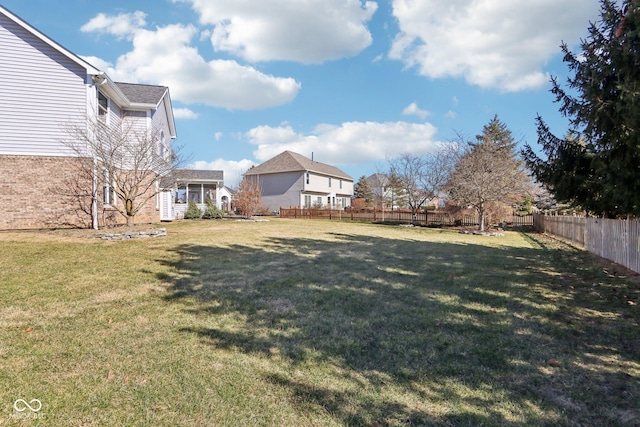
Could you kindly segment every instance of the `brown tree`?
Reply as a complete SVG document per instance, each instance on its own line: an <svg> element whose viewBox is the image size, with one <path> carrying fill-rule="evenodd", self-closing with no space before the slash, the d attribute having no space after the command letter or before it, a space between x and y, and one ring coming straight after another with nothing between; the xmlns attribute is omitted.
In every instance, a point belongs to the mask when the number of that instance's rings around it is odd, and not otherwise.
<svg viewBox="0 0 640 427"><path fill-rule="evenodd" d="M488 212L491 208L502 204L510 205L520 200L532 191L531 180L524 170L523 163L517 156L515 150L515 143L508 128L496 116L483 129L483 133L477 136L475 143L469 142L466 151L457 163L449 178L445 188L448 193L449 199L461 206L471 206L475 208L479 217L479 229L484 232Z"/></svg>
<svg viewBox="0 0 640 427"><path fill-rule="evenodd" d="M262 204L261 196L261 192L259 184L252 180L245 177L241 182L236 193L235 200L235 205L238 211L247 218L254 216L259 210Z"/></svg>
<svg viewBox="0 0 640 427"><path fill-rule="evenodd" d="M82 205L80 210L90 213L93 227L98 229L98 205L107 206L124 217L128 226L134 225L135 217L148 201L157 195L159 179L169 174L177 164L183 161L174 150L166 146L160 135L160 131L141 129L135 121L123 120L108 125L104 120L83 120L66 123L67 138L61 141L74 155L83 160L78 162L76 176L69 178L69 188L59 190Z"/></svg>
<svg viewBox="0 0 640 427"><path fill-rule="evenodd" d="M408 205L415 219L419 210L430 199L440 196L459 156L458 144L442 144L426 155L420 156L408 153L403 154L398 157L389 160L390 175L393 179L393 184L398 194L402 196L402 201Z"/></svg>

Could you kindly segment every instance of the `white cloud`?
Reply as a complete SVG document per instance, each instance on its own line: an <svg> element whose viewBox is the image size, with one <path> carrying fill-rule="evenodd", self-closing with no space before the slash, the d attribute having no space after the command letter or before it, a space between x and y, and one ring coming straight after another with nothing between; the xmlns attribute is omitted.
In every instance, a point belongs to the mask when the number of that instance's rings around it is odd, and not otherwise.
<svg viewBox="0 0 640 427"><path fill-rule="evenodd" d="M187 108L175 108L173 109L174 117L177 119L184 119L193 120L198 118L198 114Z"/></svg>
<svg viewBox="0 0 640 427"><path fill-rule="evenodd" d="M105 71L111 69L113 65L109 62L97 57L93 56L84 56L80 55L80 57L92 65L100 70Z"/></svg>
<svg viewBox="0 0 640 427"><path fill-rule="evenodd" d="M216 132L214 135L215 140L218 141L222 138L224 134L221 132Z"/></svg>
<svg viewBox="0 0 640 427"><path fill-rule="evenodd" d="M231 188L236 188L242 179L242 174L247 171L250 167L256 165L253 161L245 159L238 161L232 161L219 158L212 161L203 161L205 160L196 161L186 167L190 169L207 170L222 170L223 172L224 185Z"/></svg>
<svg viewBox="0 0 640 427"><path fill-rule="evenodd" d="M81 31L86 32L96 32L109 34L117 36L119 38L130 38L131 36L137 29L142 28L146 25L145 19L147 15L144 12L138 11L131 13L125 13L114 16L109 16L101 12L81 27Z"/></svg>
<svg viewBox="0 0 640 427"><path fill-rule="evenodd" d="M553 56L560 53L559 45L563 40L570 44L578 42L580 34L585 34L590 19L598 14L598 0L563 0L562 8L566 13L559 13L557 0L452 0L445 2L438 0L393 0L393 14L397 18L400 30L393 43L388 57L403 61L407 67L416 67L420 74L433 78L451 77L464 78L468 83L485 88L495 88L508 92L536 88L549 82L549 77L543 68L547 61Z"/></svg>
<svg viewBox="0 0 640 427"><path fill-rule="evenodd" d="M421 109L417 106L417 103L413 102L402 111L403 116L404 115L414 115L424 120L430 113L429 111Z"/></svg>
<svg viewBox="0 0 640 427"><path fill-rule="evenodd" d="M321 63L325 61L355 56L372 43L372 37L366 25L377 9L377 3L372 1L350 0L270 0L248 1L210 0L172 0L176 2L190 3L200 15L200 23L213 26L211 41L215 50L227 52L252 62L278 60L287 60L305 63Z"/></svg>
<svg viewBox="0 0 640 427"><path fill-rule="evenodd" d="M257 147L253 154L260 161L265 161L287 149L309 157L314 153L314 158L321 162L336 165L354 165L382 161L402 153L424 154L433 149L438 142L434 139L437 129L429 123L413 124L415 123L401 122L346 122L339 126L324 124L317 126L311 134L305 135L297 132L290 126L271 127L267 126L259 126L248 131L245 136L251 144Z"/></svg>
<svg viewBox="0 0 640 427"><path fill-rule="evenodd" d="M245 66L231 60L205 60L190 43L197 32L196 28L190 25L168 25L151 31L142 28L128 27L131 31L129 38L133 44L132 50L120 56L112 67L106 62L94 57L93 60L107 66L105 70L113 80L166 85L171 88L172 98L187 104L195 103L230 109L248 110L266 108L287 103L293 100L299 92L301 85L292 78L277 77L263 73L253 67ZM90 28L100 28L96 25Z"/></svg>

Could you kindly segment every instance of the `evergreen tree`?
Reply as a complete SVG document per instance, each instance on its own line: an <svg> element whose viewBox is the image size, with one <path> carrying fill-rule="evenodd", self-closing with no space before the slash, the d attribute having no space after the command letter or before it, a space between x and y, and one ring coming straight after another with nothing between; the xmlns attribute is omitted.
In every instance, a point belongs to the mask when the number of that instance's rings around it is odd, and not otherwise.
<svg viewBox="0 0 640 427"><path fill-rule="evenodd" d="M568 89L564 89L556 79L552 79L552 92L560 106L559 111L570 120L571 128L565 138L558 138L551 133L541 117L537 117L538 139L547 159L540 158L528 144L523 151L523 155L535 178L547 188L559 202L580 206L590 212L610 217L640 216L640 0L624 0L622 9L618 9L613 0L601 0L601 19L590 25L588 38L581 43L581 53L570 53L566 44L561 45L565 62L574 75L567 80Z"/></svg>
<svg viewBox="0 0 640 427"><path fill-rule="evenodd" d="M354 187L354 198L364 199L367 206L371 206L373 202L373 194L369 180L365 176L361 176L357 182Z"/></svg>

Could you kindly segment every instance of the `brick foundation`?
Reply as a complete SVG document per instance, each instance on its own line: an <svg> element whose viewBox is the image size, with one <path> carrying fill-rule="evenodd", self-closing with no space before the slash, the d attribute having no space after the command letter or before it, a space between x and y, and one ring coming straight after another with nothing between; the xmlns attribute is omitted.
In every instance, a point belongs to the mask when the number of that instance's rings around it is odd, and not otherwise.
<svg viewBox="0 0 640 427"><path fill-rule="evenodd" d="M87 228L91 227L91 199L90 194L92 186L91 178L80 172L79 162L91 160L68 157L17 156L0 156L0 229L24 229L74 227ZM113 209L105 209L102 205L102 189L99 184L98 189L100 202L98 210L98 218L100 226L126 222L125 218ZM156 208L155 198L151 198L136 217L136 223L152 223L159 222L159 212ZM87 196L78 195L84 192Z"/></svg>

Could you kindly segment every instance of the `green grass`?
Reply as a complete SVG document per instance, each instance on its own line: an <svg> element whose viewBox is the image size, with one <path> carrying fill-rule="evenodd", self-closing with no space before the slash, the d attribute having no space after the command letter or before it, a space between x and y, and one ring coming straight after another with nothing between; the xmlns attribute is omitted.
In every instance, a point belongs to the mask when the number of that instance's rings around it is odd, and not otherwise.
<svg viewBox="0 0 640 427"><path fill-rule="evenodd" d="M509 232L503 237L472 236L443 230L332 222L276 219L269 222L198 221L167 224L169 237L119 242L102 241L71 232L0 233L0 425L126 426L139 425L317 426L364 425L377 426L505 426L640 426L640 369L639 286L637 278L621 268L539 234ZM36 414L14 410L16 399L40 399L43 408Z"/></svg>

